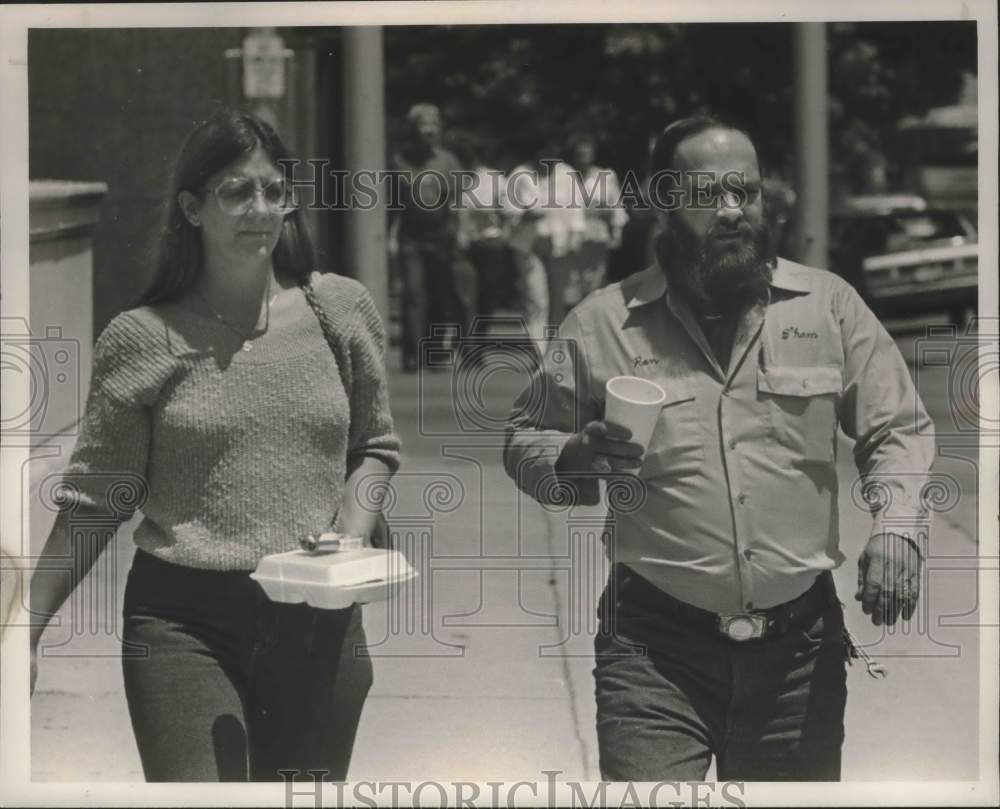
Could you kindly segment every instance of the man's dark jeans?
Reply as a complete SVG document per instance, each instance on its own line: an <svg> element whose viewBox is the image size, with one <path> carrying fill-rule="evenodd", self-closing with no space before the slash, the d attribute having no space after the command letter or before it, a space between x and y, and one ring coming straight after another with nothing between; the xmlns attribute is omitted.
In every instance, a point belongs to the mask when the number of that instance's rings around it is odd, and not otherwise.
<svg viewBox="0 0 1000 809"><path fill-rule="evenodd" d="M517 306L518 259L513 248L502 238L471 242L466 251L466 256L476 273L478 292L476 314L488 316L501 309L511 309Z"/></svg>
<svg viewBox="0 0 1000 809"><path fill-rule="evenodd" d="M595 640L597 720L601 772L604 779L619 781L703 780L714 753L718 780L765 781L839 781L846 691L846 670L842 611L829 574L822 574L815 586L825 590L821 606L780 634L755 640L735 641L684 618L694 608L682 606L626 566L618 564L600 603L601 628Z"/></svg>
<svg viewBox="0 0 1000 809"><path fill-rule="evenodd" d="M246 572L204 571L166 563L138 550L126 586L123 665L126 696L146 781L281 781L280 769L296 769L311 784L307 769L327 770L330 780L345 780L364 700L372 682L371 660L356 653L365 640L359 606L341 610L317 610L302 604L271 603Z"/></svg>
<svg viewBox="0 0 1000 809"><path fill-rule="evenodd" d="M575 252L568 252L558 256L554 254L551 237L545 236L535 240L533 249L544 265L548 283L549 301L548 324L557 328L565 318L569 310L566 300L566 294L569 277L577 258Z"/></svg>
<svg viewBox="0 0 1000 809"><path fill-rule="evenodd" d="M458 326L464 334L468 333L469 324L475 312L476 304L475 272L465 259L458 255L452 238L443 236L439 239L422 241L400 238L398 259L403 281L403 359L405 368L415 370L420 362L420 341L429 336L433 326Z"/></svg>

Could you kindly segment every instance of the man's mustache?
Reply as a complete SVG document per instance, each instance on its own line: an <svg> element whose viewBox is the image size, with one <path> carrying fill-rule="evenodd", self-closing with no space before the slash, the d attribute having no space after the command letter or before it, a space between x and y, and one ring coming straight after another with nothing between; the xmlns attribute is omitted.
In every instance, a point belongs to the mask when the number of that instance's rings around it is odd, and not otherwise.
<svg viewBox="0 0 1000 809"><path fill-rule="evenodd" d="M709 238L741 236L748 238L754 236L754 229L748 222L743 221L736 225L715 225L710 229L708 234Z"/></svg>

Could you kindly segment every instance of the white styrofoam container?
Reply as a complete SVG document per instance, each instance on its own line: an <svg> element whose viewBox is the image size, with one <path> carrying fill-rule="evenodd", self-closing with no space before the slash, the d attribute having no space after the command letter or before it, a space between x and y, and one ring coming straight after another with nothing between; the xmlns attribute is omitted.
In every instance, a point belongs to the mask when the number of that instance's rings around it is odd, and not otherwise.
<svg viewBox="0 0 1000 809"><path fill-rule="evenodd" d="M364 548L359 550L311 553L301 550L269 555L262 558L251 577L258 582L271 600L286 603L306 603L314 607L326 609L343 609L355 603L368 603L389 598L394 587L418 576L403 554L397 551L373 548Z"/></svg>

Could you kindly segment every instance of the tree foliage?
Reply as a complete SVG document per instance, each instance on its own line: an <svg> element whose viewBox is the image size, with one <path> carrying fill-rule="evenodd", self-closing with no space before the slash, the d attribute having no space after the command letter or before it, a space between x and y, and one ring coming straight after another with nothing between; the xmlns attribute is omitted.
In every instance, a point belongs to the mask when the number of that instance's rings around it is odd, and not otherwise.
<svg viewBox="0 0 1000 809"><path fill-rule="evenodd" d="M567 136L586 129L601 142L600 159L618 170L643 170L651 140L670 119L709 110L755 133L764 163L787 176L792 144L792 26L788 24L583 24L577 25L527 25L396 27L386 29L387 97L390 121L397 135L408 105L421 100L439 104L451 132L475 135L484 159L504 169L539 154L564 155ZM861 186L871 167L885 161L892 168L892 136L900 118L956 101L964 72L976 72L976 27L972 22L891 22L887 23L839 23L828 25L831 148L835 174L847 175Z"/></svg>

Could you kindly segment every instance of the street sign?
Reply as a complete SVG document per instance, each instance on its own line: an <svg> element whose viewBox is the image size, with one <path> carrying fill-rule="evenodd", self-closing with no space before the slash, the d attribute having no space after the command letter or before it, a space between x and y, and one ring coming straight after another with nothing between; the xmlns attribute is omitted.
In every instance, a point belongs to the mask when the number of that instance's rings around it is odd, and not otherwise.
<svg viewBox="0 0 1000 809"><path fill-rule="evenodd" d="M243 94L246 99L257 99L280 98L285 95L285 67L286 52L282 38L271 28L252 29L243 41Z"/></svg>

